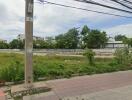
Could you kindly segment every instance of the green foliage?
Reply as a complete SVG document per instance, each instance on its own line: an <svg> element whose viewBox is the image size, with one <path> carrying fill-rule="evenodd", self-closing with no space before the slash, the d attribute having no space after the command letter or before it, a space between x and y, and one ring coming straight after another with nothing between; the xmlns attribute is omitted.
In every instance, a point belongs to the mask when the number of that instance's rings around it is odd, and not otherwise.
<svg viewBox="0 0 132 100"><path fill-rule="evenodd" d="M33 60L34 78L35 81L38 81L38 78L44 78L48 80L51 79L65 78L69 78L75 75L88 75L102 73L112 72L117 71L121 71L128 70L132 69L132 66L130 65L118 64L115 59L100 59L102 58L95 59L96 63L94 66L88 64L88 59L84 57L72 57L66 56L68 57L62 56L34 56ZM0 53L0 80L4 80L10 82L12 81L15 82L19 81L24 80L24 55L16 54L14 54Z"/></svg>
<svg viewBox="0 0 132 100"><path fill-rule="evenodd" d="M88 25L84 25L84 26L81 32L81 35L86 36L90 31L90 29L86 26Z"/></svg>
<svg viewBox="0 0 132 100"><path fill-rule="evenodd" d="M0 49L8 49L9 47L8 43L0 42Z"/></svg>
<svg viewBox="0 0 132 100"><path fill-rule="evenodd" d="M124 35L116 35L115 37L115 41L123 41L128 38Z"/></svg>
<svg viewBox="0 0 132 100"><path fill-rule="evenodd" d="M126 44L128 44L128 47L132 47L132 38L127 38L126 40L125 38L123 42Z"/></svg>
<svg viewBox="0 0 132 100"><path fill-rule="evenodd" d="M10 50L11 49L24 49L24 41L16 39L15 39L13 40L9 43Z"/></svg>
<svg viewBox="0 0 132 100"><path fill-rule="evenodd" d="M52 49L56 48L56 42L54 38L52 37L46 37L46 40L45 40L48 44L47 48L50 49L48 48Z"/></svg>
<svg viewBox="0 0 132 100"><path fill-rule="evenodd" d="M76 49L78 46L79 39L78 36L79 34L77 29L75 28L71 29L67 32L67 33L56 36L56 47L58 48L60 48L65 49L63 48L68 49Z"/></svg>
<svg viewBox="0 0 132 100"><path fill-rule="evenodd" d="M106 32L102 32L98 30L90 30L87 26L83 26L85 27L82 29L81 35L82 33L82 38L84 47L91 48L100 48L104 47L106 43L108 40Z"/></svg>
<svg viewBox="0 0 132 100"><path fill-rule="evenodd" d="M131 56L129 52L129 49L127 48L123 48L121 49L117 49L115 52L115 60L116 60L118 64L130 64L131 62Z"/></svg>
<svg viewBox="0 0 132 100"><path fill-rule="evenodd" d="M94 65L95 63L94 57L95 55L95 51L94 53L91 49L87 49L84 54L84 56L86 56L88 60L90 65Z"/></svg>
<svg viewBox="0 0 132 100"><path fill-rule="evenodd" d="M43 49L48 47L48 43L42 40L35 40L37 41L33 41L33 48L38 49Z"/></svg>
<svg viewBox="0 0 132 100"><path fill-rule="evenodd" d="M18 61L13 61L15 62L11 62L8 66L6 66L3 68L1 68L0 73L0 79L4 80L10 82L8 81L12 82L16 82L22 80L24 80L24 70L21 66L20 62Z"/></svg>
<svg viewBox="0 0 132 100"><path fill-rule="evenodd" d="M34 39L33 44L33 48L38 49L50 49L48 48L53 49L54 49L56 45L54 39L51 37L49 37L45 40L37 40L35 41Z"/></svg>
<svg viewBox="0 0 132 100"><path fill-rule="evenodd" d="M91 29L86 25L85 24L81 32L78 31L77 28L73 28L68 30L68 32L59 35L54 38L55 37L48 37L44 40L34 40L33 43L33 47L36 49L77 49L84 48L82 49L87 48L103 48L108 40L106 32L102 32L98 30L94 29ZM6 48L15 49L24 49L24 42L25 44L24 40L14 39L8 44L0 43L0 48L3 49L8 49ZM132 43L128 42L130 46L130 44Z"/></svg>

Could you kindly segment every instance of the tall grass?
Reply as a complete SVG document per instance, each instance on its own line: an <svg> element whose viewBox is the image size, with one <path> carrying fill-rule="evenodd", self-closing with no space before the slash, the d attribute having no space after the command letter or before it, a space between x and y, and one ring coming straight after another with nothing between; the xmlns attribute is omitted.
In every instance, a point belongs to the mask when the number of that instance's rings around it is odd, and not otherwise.
<svg viewBox="0 0 132 100"><path fill-rule="evenodd" d="M111 72L123 70L130 70L132 67L132 66L126 66L116 63L114 59L95 59L96 64L94 65L90 65L85 57L72 57L56 56L52 56L48 55L50 56L34 56L33 59L34 78L35 82L36 81L41 77L45 77L47 80L51 79L64 78L68 78L74 75L89 75L94 74ZM15 82L19 81L24 80L24 55L20 54L6 53L0 53L0 80L4 80L8 82Z"/></svg>

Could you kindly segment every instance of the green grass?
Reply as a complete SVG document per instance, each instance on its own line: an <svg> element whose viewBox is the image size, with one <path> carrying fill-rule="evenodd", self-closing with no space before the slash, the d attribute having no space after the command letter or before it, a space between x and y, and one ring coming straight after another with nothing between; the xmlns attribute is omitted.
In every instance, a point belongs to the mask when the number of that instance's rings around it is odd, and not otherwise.
<svg viewBox="0 0 132 100"><path fill-rule="evenodd" d="M87 59L84 57L72 57L66 56L68 57L60 56L52 56L49 55L45 56L34 56L33 59L34 75L34 79L37 81L39 77L44 77L48 80L50 79L65 78L69 78L75 75L89 75L93 74L106 73L111 72L128 70L132 69L132 66L130 65L120 65L115 62L115 60L111 59L95 59L96 64L94 66L90 66ZM20 54L6 53L0 53L0 79L3 80L8 81L12 81L14 82L24 80L24 55Z"/></svg>

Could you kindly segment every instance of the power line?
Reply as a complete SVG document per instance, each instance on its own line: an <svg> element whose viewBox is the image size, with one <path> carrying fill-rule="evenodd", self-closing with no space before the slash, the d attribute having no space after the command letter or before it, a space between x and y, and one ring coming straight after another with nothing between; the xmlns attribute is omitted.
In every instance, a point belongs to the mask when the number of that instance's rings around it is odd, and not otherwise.
<svg viewBox="0 0 132 100"><path fill-rule="evenodd" d="M127 2L127 0L115 0L123 4L132 8L132 2L130 3L131 2ZM108 0L110 1L112 0ZM113 3L114 3L114 2L113 1Z"/></svg>
<svg viewBox="0 0 132 100"><path fill-rule="evenodd" d="M129 18L132 19L132 16L126 16L115 14L105 12L93 10L85 9L86 8L81 8L73 6L66 5L52 2L46 1L41 2L44 3L53 5L60 6L68 8L72 8L85 11L98 13L101 14L109 15L119 17Z"/></svg>
<svg viewBox="0 0 132 100"><path fill-rule="evenodd" d="M90 1L84 0L73 0L76 1L86 3L96 5L107 8L119 11L127 13L131 13L132 15L132 11L130 11L118 8L106 5L96 2L95 2L91 0Z"/></svg>
<svg viewBox="0 0 132 100"><path fill-rule="evenodd" d="M132 4L132 2L127 0L122 0L131 4Z"/></svg>
<svg viewBox="0 0 132 100"><path fill-rule="evenodd" d="M132 10L132 7L130 7L126 5L125 4L120 2L121 1L115 0L110 0L117 3L127 8Z"/></svg>

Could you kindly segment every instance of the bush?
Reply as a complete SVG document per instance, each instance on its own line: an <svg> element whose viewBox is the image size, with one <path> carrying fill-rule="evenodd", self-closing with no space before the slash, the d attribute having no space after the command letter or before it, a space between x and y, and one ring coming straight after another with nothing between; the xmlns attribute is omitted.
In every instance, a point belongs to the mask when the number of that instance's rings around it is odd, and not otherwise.
<svg viewBox="0 0 132 100"><path fill-rule="evenodd" d="M129 53L130 64L131 63L132 65L132 48Z"/></svg>
<svg viewBox="0 0 132 100"><path fill-rule="evenodd" d="M16 62L13 62L7 66L2 68L1 67L0 74L0 79L5 81L8 82L15 82L19 81L24 80L24 70L21 66L20 62L18 61L14 61Z"/></svg>
<svg viewBox="0 0 132 100"><path fill-rule="evenodd" d="M94 58L95 54L96 53L91 50L92 49L87 49L84 53L84 56L86 56L88 60L90 65L94 65L95 63L95 59Z"/></svg>
<svg viewBox="0 0 132 100"><path fill-rule="evenodd" d="M129 49L127 48L123 48L121 49L117 49L115 52L115 59L118 64L131 64L131 57L132 59L131 55L132 56L129 52Z"/></svg>
<svg viewBox="0 0 132 100"><path fill-rule="evenodd" d="M102 58L94 59L94 57L95 53L93 51L89 50L85 52L85 56L88 55L89 60L92 61L91 65L88 64L88 59L84 57L77 57L71 56L73 57L66 56L68 57L60 56L34 56L33 63L34 80L38 82L38 78L43 78L47 80L52 79L65 78L69 78L73 76L82 75L87 75L112 72L118 71L131 70L132 68L131 64L128 64L132 61L131 57L132 53L130 52L128 53L127 49L125 50L123 49L124 51L120 53L116 52L119 55L114 58L116 59L106 59ZM23 55L17 54L6 54L0 53L0 80L8 82L18 82L24 80L24 59ZM125 64L127 63L124 64L124 61L128 61L124 59L128 59L129 63ZM123 59L124 55L126 55L125 58L124 57ZM123 63L123 64L120 64L119 62ZM121 59L120 57L121 55ZM95 63L96 61L96 65Z"/></svg>

